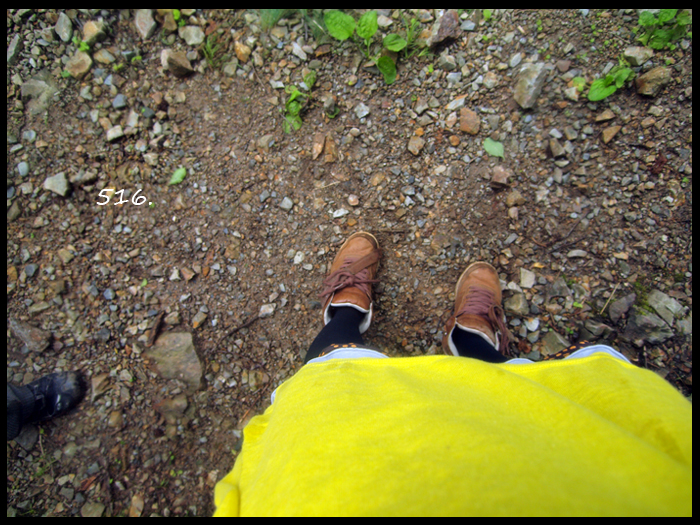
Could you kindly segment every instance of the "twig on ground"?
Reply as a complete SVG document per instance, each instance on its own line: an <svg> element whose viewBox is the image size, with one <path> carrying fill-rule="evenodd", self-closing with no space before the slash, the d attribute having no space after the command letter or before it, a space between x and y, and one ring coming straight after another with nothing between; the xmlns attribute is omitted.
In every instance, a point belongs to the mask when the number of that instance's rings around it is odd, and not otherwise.
<svg viewBox="0 0 700 525"><path fill-rule="evenodd" d="M160 311L157 315L154 324L148 332L146 347L151 347L154 343L159 331L160 325L164 316L164 311Z"/></svg>
<svg viewBox="0 0 700 525"><path fill-rule="evenodd" d="M599 313L599 315L602 315L603 312L614 295L616 291L620 284L619 282L618 282L610 296L606 302L604 306Z"/></svg>
<svg viewBox="0 0 700 525"><path fill-rule="evenodd" d="M224 340L241 329L246 328L253 324L259 317L258 314L254 315L244 323L229 330L220 338L215 347L218 348Z"/></svg>

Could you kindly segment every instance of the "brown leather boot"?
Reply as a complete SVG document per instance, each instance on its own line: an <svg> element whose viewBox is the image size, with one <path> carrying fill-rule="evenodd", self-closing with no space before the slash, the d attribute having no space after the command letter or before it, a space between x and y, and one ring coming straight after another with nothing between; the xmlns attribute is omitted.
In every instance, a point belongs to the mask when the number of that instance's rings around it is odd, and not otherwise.
<svg viewBox="0 0 700 525"><path fill-rule="evenodd" d="M374 236L366 232L357 232L349 237L339 250L330 269L329 276L323 281L324 289L320 296L326 297L323 308L325 326L331 320L330 308L348 306L356 309L366 314L360 326L360 333L364 333L370 326L373 310L371 285L380 281L374 280L377 270L381 254L377 240Z"/></svg>
<svg viewBox="0 0 700 525"><path fill-rule="evenodd" d="M459 278L455 291L455 305L453 314L448 321L446 327L442 345L445 353L459 356L451 337L453 331L456 327L465 331L479 335L493 345L503 355L507 350L510 334L506 327L499 279L496 270L489 264L485 262L475 262L466 269Z"/></svg>

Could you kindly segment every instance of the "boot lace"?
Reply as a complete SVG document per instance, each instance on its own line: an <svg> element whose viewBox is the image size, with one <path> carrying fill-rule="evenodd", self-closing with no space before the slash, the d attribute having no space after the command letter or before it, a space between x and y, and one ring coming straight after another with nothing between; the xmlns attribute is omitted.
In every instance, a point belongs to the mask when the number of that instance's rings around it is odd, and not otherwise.
<svg viewBox="0 0 700 525"><path fill-rule="evenodd" d="M357 287L367 295L371 297L371 284L380 282L376 280L369 279L369 271L366 267L355 274L347 270L347 267L359 260L359 258L348 257L341 267L326 278L323 282L324 288L319 297L325 297L347 287Z"/></svg>
<svg viewBox="0 0 700 525"><path fill-rule="evenodd" d="M499 352L503 354L507 351L508 343L511 336L504 322L504 311L501 305L496 303L494 293L487 289L475 286L470 286L467 291L465 302L459 312L456 313L456 318L464 314L480 316L489 322L494 330L500 332L501 336L499 342Z"/></svg>

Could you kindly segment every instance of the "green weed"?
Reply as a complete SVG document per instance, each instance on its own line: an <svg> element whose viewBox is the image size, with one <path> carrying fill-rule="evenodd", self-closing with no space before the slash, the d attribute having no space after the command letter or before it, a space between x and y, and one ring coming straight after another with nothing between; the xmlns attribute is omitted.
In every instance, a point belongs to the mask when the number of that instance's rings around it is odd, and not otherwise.
<svg viewBox="0 0 700 525"><path fill-rule="evenodd" d="M331 10L324 15L324 21L330 35L337 40L344 41L350 39L356 43L368 60L373 62L383 75L387 86L395 81L397 72L395 61L389 56L380 52L372 54L372 40L378 29L377 16L377 11L367 11L356 23L353 17L338 10ZM392 52L399 52L407 48L408 42L398 34L390 34L382 39L382 48Z"/></svg>
<svg viewBox="0 0 700 525"><path fill-rule="evenodd" d="M78 47L80 51L87 52L90 50L90 46L87 42L83 41L76 36L75 35L72 39L73 44L77 47Z"/></svg>
<svg viewBox="0 0 700 525"><path fill-rule="evenodd" d="M658 18L648 11L641 11L639 18L639 26L635 28L635 32L643 32L637 39L645 46L659 50L667 48L674 50L676 46L673 43L686 36L692 37L692 33L688 31L692 19L688 11L684 10L678 13L679 9L659 9Z"/></svg>
<svg viewBox="0 0 700 525"><path fill-rule="evenodd" d="M217 69L227 60L228 56L221 53L221 47L218 41L218 37L214 34L210 34L206 39L204 43L202 44L201 49L207 63L212 69Z"/></svg>
<svg viewBox="0 0 700 525"><path fill-rule="evenodd" d="M421 51L421 47L417 45L417 38L421 31L420 23L417 18L414 17L408 20L402 15L402 22L404 26L406 38L405 39L407 44L403 50L405 58L410 58Z"/></svg>
<svg viewBox="0 0 700 525"><path fill-rule="evenodd" d="M287 17L296 10L292 9L260 9L256 11L258 11L260 18L260 23L263 30L268 31L278 23L281 19Z"/></svg>
<svg viewBox="0 0 700 525"><path fill-rule="evenodd" d="M634 72L623 58L620 58L618 66L613 67L610 71L604 78L593 81L589 89L588 98L591 101L598 101L608 97L624 85L625 82L630 81L634 78Z"/></svg>
<svg viewBox="0 0 700 525"><path fill-rule="evenodd" d="M183 27L186 23L184 19L181 17L181 13L179 9L173 9L172 11L173 17L179 27Z"/></svg>
<svg viewBox="0 0 700 525"><path fill-rule="evenodd" d="M290 96L285 103L284 118L283 126L285 133L290 133L299 129L302 125L301 113L304 111L312 97L311 90L316 80L316 71L311 71L304 79L304 84L307 89L307 93L302 92L295 86L289 86L285 87L285 92Z"/></svg>

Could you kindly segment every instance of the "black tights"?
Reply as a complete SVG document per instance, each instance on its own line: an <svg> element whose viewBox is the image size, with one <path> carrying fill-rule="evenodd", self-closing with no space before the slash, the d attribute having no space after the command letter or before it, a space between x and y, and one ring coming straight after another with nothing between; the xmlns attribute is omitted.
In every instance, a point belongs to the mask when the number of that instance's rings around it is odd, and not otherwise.
<svg viewBox="0 0 700 525"><path fill-rule="evenodd" d="M351 307L331 308L332 319L321 331L312 343L306 355L304 363L318 356L321 352L332 344L343 345L354 343L363 347L364 342L359 330L359 326L365 314ZM508 359L480 336L457 328L453 332L452 339L460 355L493 363L504 362Z"/></svg>

